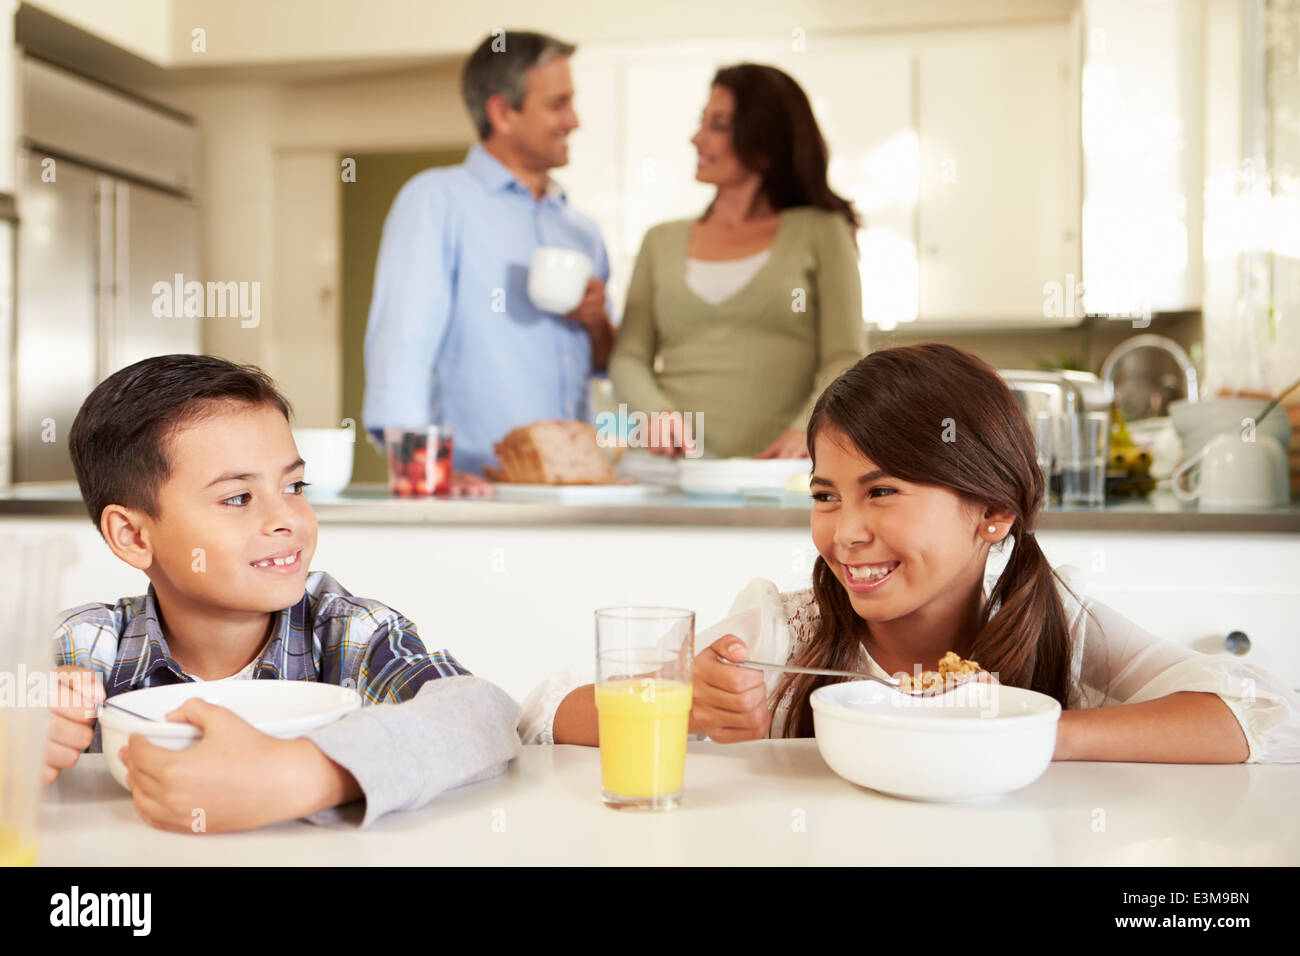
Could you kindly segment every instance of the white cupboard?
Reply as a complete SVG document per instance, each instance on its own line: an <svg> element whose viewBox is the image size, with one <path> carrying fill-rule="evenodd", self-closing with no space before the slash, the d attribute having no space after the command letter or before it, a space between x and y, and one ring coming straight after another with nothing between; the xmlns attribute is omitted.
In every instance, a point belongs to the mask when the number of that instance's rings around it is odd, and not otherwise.
<svg viewBox="0 0 1300 956"><path fill-rule="evenodd" d="M935 40L919 53L918 75L919 177L919 319L985 325L1074 323L1083 316L1050 313L1044 286L1054 282L1064 286L1079 274L1078 187L1078 136L1071 129L1069 53L1058 28L1044 26L972 33Z"/></svg>

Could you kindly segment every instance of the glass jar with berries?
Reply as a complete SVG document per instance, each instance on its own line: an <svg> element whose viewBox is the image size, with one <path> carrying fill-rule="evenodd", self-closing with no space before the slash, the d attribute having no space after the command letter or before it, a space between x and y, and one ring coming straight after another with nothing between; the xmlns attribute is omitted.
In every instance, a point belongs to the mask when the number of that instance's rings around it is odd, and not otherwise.
<svg viewBox="0 0 1300 956"><path fill-rule="evenodd" d="M383 431L388 464L389 488L394 495L405 497L418 497L449 494L451 485L451 471L454 429L450 426L436 425L419 428L386 427Z"/></svg>

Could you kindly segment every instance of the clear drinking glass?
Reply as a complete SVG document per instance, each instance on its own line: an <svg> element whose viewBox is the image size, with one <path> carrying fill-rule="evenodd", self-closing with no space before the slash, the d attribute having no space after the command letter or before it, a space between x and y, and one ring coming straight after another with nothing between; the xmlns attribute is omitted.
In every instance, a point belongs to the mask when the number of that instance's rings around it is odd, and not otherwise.
<svg viewBox="0 0 1300 956"><path fill-rule="evenodd" d="M1110 414L1106 411L1095 411L1080 416L1074 415L1067 417L1061 468L1063 477L1063 503L1068 506L1081 507L1102 507L1105 503L1105 481L1109 436Z"/></svg>
<svg viewBox="0 0 1300 956"><path fill-rule="evenodd" d="M1035 442L1037 462L1043 477L1044 489L1044 508L1059 501L1059 488L1053 486L1053 475L1056 470L1059 424L1059 415L1045 411L1037 411L1031 424Z"/></svg>
<svg viewBox="0 0 1300 956"><path fill-rule="evenodd" d="M680 608L620 607L596 610L597 669L595 691L598 718L603 800L609 807L655 810L673 809L679 805L683 791L685 759L692 696L691 671L694 647L694 612Z"/></svg>
<svg viewBox="0 0 1300 956"><path fill-rule="evenodd" d="M6 609L0 620L0 866L35 865L37 853L37 811L42 789L43 756L54 667L52 637L59 579L72 551L66 539L25 539L7 533L0 536L0 579L6 582Z"/></svg>

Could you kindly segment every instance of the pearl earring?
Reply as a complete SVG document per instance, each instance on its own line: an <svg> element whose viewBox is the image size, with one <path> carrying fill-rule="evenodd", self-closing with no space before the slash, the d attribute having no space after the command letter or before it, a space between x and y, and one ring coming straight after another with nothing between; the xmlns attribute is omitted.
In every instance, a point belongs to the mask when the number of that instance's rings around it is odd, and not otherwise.
<svg viewBox="0 0 1300 956"><path fill-rule="evenodd" d="M988 527L988 532L991 533L996 533L997 529L995 525L991 525L989 526Z"/></svg>

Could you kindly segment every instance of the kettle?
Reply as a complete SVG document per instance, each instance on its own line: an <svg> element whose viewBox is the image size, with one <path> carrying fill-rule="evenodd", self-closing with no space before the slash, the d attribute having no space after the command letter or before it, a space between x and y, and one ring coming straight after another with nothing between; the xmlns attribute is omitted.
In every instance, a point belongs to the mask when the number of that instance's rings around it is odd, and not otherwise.
<svg viewBox="0 0 1300 956"><path fill-rule="evenodd" d="M1223 432L1210 439L1198 453L1187 460L1173 473L1170 484L1176 497L1185 502L1199 501L1199 509L1207 510L1259 509L1285 507L1289 504L1289 468L1287 456L1280 442L1270 434L1261 431L1252 433L1252 441L1235 432ZM1199 477L1193 484L1190 480L1192 469L1199 465ZM1189 478L1189 488L1183 488L1183 478Z"/></svg>

